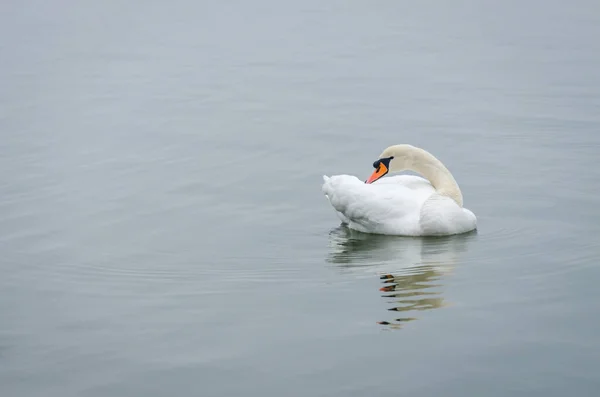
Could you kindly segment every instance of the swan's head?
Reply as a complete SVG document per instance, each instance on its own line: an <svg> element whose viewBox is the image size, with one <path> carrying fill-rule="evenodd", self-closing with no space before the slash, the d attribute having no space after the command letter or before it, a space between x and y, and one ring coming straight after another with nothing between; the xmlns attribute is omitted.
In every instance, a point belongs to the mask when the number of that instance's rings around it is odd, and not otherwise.
<svg viewBox="0 0 600 397"><path fill-rule="evenodd" d="M387 148L381 153L378 159L373 164L375 170L365 183L370 184L378 180L390 172L399 172L407 169L414 161L415 152L420 150L411 145L405 144L394 145Z"/></svg>
<svg viewBox="0 0 600 397"><path fill-rule="evenodd" d="M394 158L393 155L389 157L381 158L377 160L372 164L375 170L368 179L365 183L370 184L376 181L384 176L390 172L391 163Z"/></svg>

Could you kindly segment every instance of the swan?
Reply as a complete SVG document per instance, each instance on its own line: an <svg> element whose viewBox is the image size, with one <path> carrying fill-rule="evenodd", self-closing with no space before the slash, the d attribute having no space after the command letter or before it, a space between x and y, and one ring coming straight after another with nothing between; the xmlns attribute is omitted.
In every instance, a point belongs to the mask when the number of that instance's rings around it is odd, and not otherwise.
<svg viewBox="0 0 600 397"><path fill-rule="evenodd" d="M473 212L463 207L463 198L462 193L452 174L439 160L426 150L408 144L392 145L385 149L373 164L375 170L365 183L354 176L346 175L323 176L322 190L342 222L351 229L366 233L405 236L439 236L466 233L477 228L477 219ZM402 175L383 177L392 172L399 172L409 170L424 176Z"/></svg>

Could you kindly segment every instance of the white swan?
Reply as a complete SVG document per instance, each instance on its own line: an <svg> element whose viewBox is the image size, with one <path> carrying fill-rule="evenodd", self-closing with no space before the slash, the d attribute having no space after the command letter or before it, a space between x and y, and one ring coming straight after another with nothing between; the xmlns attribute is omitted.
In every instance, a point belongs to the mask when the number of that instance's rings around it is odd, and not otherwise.
<svg viewBox="0 0 600 397"><path fill-rule="evenodd" d="M338 216L349 228L367 233L409 236L435 236L459 234L474 230L477 222L474 213L463 207L463 198L459 187L451 173L440 161L427 151L410 145L403 144L387 147L373 164L375 170L366 183L351 175L323 176L324 182L322 189ZM399 172L406 170L411 170L423 176L401 175L380 179L390 172Z"/></svg>

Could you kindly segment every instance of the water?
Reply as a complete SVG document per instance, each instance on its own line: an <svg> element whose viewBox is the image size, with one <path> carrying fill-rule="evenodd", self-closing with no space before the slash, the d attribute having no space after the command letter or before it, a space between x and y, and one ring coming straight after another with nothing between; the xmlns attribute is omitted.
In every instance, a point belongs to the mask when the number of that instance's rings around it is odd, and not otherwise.
<svg viewBox="0 0 600 397"><path fill-rule="evenodd" d="M153 396L176 395L229 396L466 396L596 396L600 390L598 326L600 223L597 194L600 184L600 7L595 1L561 2L301 2L260 2L11 2L1 5L0 34L0 390L1 396ZM467 235L436 239L410 239L363 235L343 229L320 191L321 175L345 173L367 178L373 161L385 146L407 142L429 150L447 165L462 188L466 207L478 214L479 231Z"/></svg>

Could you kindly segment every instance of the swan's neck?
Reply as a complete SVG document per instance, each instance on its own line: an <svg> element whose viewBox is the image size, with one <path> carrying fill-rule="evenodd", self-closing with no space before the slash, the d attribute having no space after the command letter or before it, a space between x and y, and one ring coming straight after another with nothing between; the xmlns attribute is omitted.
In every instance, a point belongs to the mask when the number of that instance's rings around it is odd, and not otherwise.
<svg viewBox="0 0 600 397"><path fill-rule="evenodd" d="M453 176L447 168L434 156L425 150L409 145L396 145L385 150L381 157L394 156L392 163L391 171L396 171L411 170L420 174L430 182L438 194L446 196L452 199L461 207L463 206L463 199L461 191Z"/></svg>

